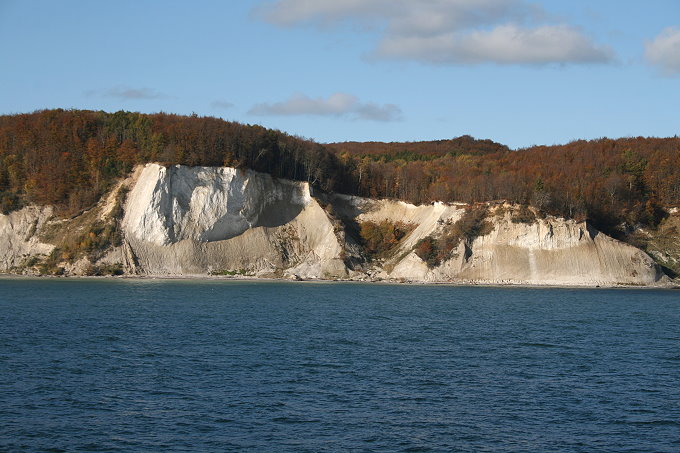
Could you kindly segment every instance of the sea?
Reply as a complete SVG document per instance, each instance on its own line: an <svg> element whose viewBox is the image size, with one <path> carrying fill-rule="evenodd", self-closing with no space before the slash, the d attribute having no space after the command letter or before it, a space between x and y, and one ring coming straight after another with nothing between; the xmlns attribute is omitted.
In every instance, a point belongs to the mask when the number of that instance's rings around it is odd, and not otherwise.
<svg viewBox="0 0 680 453"><path fill-rule="evenodd" d="M680 452L680 291L637 289L582 289L209 280L2 278L0 282L0 452L375 452Z"/></svg>

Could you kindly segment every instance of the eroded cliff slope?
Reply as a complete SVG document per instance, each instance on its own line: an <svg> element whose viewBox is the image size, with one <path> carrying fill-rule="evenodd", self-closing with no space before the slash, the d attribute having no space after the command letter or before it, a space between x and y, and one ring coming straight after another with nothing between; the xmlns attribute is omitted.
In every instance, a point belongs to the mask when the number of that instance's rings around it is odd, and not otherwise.
<svg viewBox="0 0 680 453"><path fill-rule="evenodd" d="M30 207L0 218L0 271L25 273L110 274L165 276L246 275L259 277L381 280L497 284L568 285L663 285L671 283L651 257L639 249L605 236L586 224L552 217L539 218L524 208L502 204L470 206L440 203L418 206L398 201L377 200L314 192L307 183L275 179L266 174L231 168L165 166L150 164L138 168L95 207L74 219L50 219L51 208ZM369 254L363 233L368 225L379 225L371 231L391 231L387 247L378 254ZM392 225L398 225L404 233L394 238Z"/></svg>
<svg viewBox="0 0 680 453"><path fill-rule="evenodd" d="M151 163L140 172L129 193L122 222L125 247L125 265L129 272L152 275L241 274L267 276L297 275L307 278L330 278L347 277L347 270L343 262L344 246L341 231L336 231L331 219L311 195L309 184L282 180L274 180L269 175L231 168L183 167L179 166L167 168Z"/></svg>

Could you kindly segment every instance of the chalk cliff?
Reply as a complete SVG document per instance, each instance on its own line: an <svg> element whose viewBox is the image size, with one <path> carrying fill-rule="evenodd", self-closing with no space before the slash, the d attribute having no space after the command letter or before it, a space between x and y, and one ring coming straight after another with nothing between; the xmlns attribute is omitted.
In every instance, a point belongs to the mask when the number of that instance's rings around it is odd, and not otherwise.
<svg viewBox="0 0 680 453"><path fill-rule="evenodd" d="M41 242L36 233L41 230L52 215L52 207L45 207L30 206L6 215L0 214L0 272L6 272L16 267L22 266L33 256L38 256L48 254L54 249L54 245Z"/></svg>
<svg viewBox="0 0 680 453"><path fill-rule="evenodd" d="M399 201L361 199L356 197L335 196L339 211L354 217L359 222L403 222L411 224L416 228L372 271L374 276L387 279L434 282L452 282L490 284L562 285L569 286L628 285L652 285L668 283L669 279L663 274L652 258L641 250L602 234L587 224L553 217L537 218L529 222L514 222L512 211L518 208L510 205L487 205L490 232L469 241L462 240L448 259L435 266L428 265L415 251L416 245L423 239L445 235L463 216L468 207L460 204L436 203L420 207Z"/></svg>
<svg viewBox="0 0 680 453"><path fill-rule="evenodd" d="M198 275L210 273L234 273L269 276L297 275L306 278L334 278L347 276L347 270L343 262L343 238L323 209L311 195L309 184L275 179L268 175L231 168L184 167L178 166L167 168L151 163L142 170L129 193L122 222L125 240L125 264L131 272L152 275Z"/></svg>
<svg viewBox="0 0 680 453"><path fill-rule="evenodd" d="M52 208L31 207L0 217L0 271L35 272L42 269L34 263L48 262L67 274L87 274L113 268L124 274L158 276L241 275L285 278L354 279L495 284L567 285L662 285L670 282L651 258L639 249L605 236L586 224L552 217L539 218L526 222L513 222L513 205L484 205L487 229L476 237L463 239L443 261L427 264L415 251L422 240L444 236L462 219L468 206L440 203L418 206L398 201L377 200L314 192L307 183L275 179L265 174L230 168L147 165L139 168L91 211L69 221L50 219ZM371 259L362 248L357 228L365 222L389 222L409 225L409 233L379 259ZM56 240L55 236L78 235L72 241ZM107 232L106 241L97 239Z"/></svg>

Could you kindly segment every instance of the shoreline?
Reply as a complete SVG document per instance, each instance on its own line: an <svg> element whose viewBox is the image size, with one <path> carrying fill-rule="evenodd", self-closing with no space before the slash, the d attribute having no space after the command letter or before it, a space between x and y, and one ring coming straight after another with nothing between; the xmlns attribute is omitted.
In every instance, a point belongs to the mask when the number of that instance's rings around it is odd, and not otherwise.
<svg viewBox="0 0 680 453"><path fill-rule="evenodd" d="M178 281L205 281L271 283L344 283L392 285L428 286L477 287L500 288L562 289L631 289L654 290L680 290L680 284L673 281L666 284L656 285L634 285L614 284L584 285L519 283L446 281L423 281L372 279L326 279L304 278L284 278L245 276L199 275L142 275L96 276L32 275L8 273L0 273L0 281L4 279L27 279L100 280Z"/></svg>

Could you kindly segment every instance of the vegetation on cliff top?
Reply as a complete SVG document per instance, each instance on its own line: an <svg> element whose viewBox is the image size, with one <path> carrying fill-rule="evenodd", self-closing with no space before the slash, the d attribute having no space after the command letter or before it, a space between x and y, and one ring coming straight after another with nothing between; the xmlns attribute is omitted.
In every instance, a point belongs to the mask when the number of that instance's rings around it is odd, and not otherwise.
<svg viewBox="0 0 680 453"><path fill-rule="evenodd" d="M114 113L56 109L24 114L0 116L0 208L4 213L30 203L56 205L62 215L73 215L94 204L115 179L124 175L136 164L153 161L169 164L228 166L254 169L278 177L307 181L320 189L364 196L397 198L416 203L435 201L461 201L469 203L500 200L532 205L542 211L570 218L589 219L599 229L614 235L621 224L657 226L664 214L660 206L680 206L680 138L635 138L576 141L562 146L540 146L514 151L488 140L476 140L466 136L451 140L411 143L341 143L325 145L258 126L240 124L210 117L184 116L160 113L151 115L122 111Z"/></svg>

